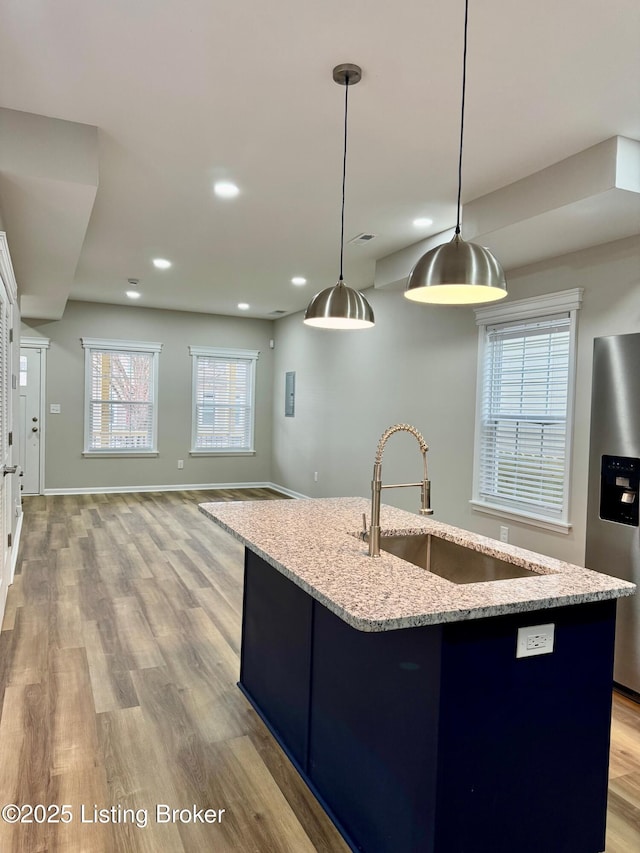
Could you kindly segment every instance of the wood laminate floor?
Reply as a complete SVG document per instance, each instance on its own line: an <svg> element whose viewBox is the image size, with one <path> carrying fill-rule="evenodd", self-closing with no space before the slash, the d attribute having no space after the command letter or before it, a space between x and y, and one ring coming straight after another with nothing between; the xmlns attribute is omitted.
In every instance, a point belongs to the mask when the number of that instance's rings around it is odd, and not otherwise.
<svg viewBox="0 0 640 853"><path fill-rule="evenodd" d="M280 498L273 491L248 489L240 491L186 492L34 497L24 499L25 514L18 571L9 593L0 642L0 804L69 805L70 823L39 823L43 816L66 821L67 815L35 812L30 823L0 822L0 852L33 853L228 853L346 853L347 847L238 689L243 548L197 510L199 501ZM628 700L614 697L607 853L636 853L640 848L640 708ZM194 822L187 810L175 821L159 805L174 809L208 809L215 823Z"/></svg>

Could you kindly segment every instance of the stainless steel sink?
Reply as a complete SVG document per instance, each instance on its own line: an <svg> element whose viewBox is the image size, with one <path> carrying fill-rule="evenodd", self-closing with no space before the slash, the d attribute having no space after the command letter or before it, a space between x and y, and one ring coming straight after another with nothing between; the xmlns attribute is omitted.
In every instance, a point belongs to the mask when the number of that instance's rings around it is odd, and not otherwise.
<svg viewBox="0 0 640 853"><path fill-rule="evenodd" d="M540 574L466 547L437 537L430 534L407 534L405 535L380 536L380 549L455 583L462 584L502 580L525 577L540 577Z"/></svg>

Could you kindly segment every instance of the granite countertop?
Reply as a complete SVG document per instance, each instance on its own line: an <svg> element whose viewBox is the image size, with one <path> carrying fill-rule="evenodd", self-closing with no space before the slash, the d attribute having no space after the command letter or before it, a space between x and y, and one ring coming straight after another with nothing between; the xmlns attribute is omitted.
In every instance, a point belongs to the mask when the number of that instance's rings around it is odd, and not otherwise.
<svg viewBox="0 0 640 853"><path fill-rule="evenodd" d="M473 619L621 597L634 594L634 584L385 505L381 509L382 534L427 532L536 572L538 576L458 585L383 551L378 559L369 558L366 544L355 536L362 528L362 513L370 513L370 502L362 498L343 498L202 503L199 510L355 629L371 632Z"/></svg>

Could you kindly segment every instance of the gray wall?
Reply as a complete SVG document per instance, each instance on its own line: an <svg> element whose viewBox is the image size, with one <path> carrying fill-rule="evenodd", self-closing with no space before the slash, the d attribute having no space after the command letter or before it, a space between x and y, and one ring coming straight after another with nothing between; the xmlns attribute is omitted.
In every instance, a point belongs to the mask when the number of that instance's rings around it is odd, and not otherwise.
<svg viewBox="0 0 640 853"><path fill-rule="evenodd" d="M374 309L377 323L372 329L355 332L327 331L305 327L299 314L276 322L274 430L274 481L309 496L368 495L375 449L382 431L395 422L407 422L419 428L431 449L428 455L430 476L435 485L434 502L439 517L459 524L465 519L464 504L470 495L476 351L475 320L473 312L444 307L436 311L407 302L400 291L369 291L365 292ZM414 482L422 469L417 441L408 434L393 435L385 450L383 472L385 481ZM296 370L296 417L284 418L284 372ZM419 490L398 490L384 493L384 501L408 508L419 507ZM318 471L318 483L313 482L313 472Z"/></svg>
<svg viewBox="0 0 640 853"><path fill-rule="evenodd" d="M369 495L372 463L378 438L387 426L403 420L422 430L428 445L433 508L437 519L498 538L501 519L474 512L469 504L472 486L477 350L478 335L473 311L468 308L432 308L407 302L400 292L367 290L376 315L376 328L362 332L344 333L307 329L298 314L276 322L273 481L308 496ZM640 331L640 242L632 237L527 267L509 274L509 300L580 287L584 288L584 301L578 317L578 358L570 517L573 527L568 535L541 530L524 523L508 521L511 543L581 564L584 558L592 352L594 336ZM392 436L384 455L383 480L389 482L415 481L420 471L418 448L410 435ZM284 418L284 372L296 370L296 418ZM418 490L394 490L383 493L385 502L409 509L418 508Z"/></svg>
<svg viewBox="0 0 640 853"><path fill-rule="evenodd" d="M269 482L271 477L272 413L272 352L268 342L273 336L273 322L269 321L70 301L60 321L31 321L22 324L22 334L28 336L40 335L52 341L47 355L46 454L45 490L59 489ZM163 342L159 365L158 458L83 458L84 352L80 340L83 336ZM189 457L191 433L191 358L188 351L189 344L254 349L260 350L256 378L256 398L255 457ZM50 403L61 404L61 414L48 414ZM184 470L177 470L177 459L184 459Z"/></svg>

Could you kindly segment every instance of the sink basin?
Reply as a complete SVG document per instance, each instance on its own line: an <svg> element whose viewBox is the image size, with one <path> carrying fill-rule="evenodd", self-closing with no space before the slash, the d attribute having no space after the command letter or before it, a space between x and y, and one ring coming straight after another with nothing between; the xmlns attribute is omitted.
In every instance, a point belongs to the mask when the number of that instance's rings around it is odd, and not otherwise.
<svg viewBox="0 0 640 853"><path fill-rule="evenodd" d="M380 549L455 583L462 584L484 582L526 577L540 577L540 574L491 556L428 534L380 536Z"/></svg>

